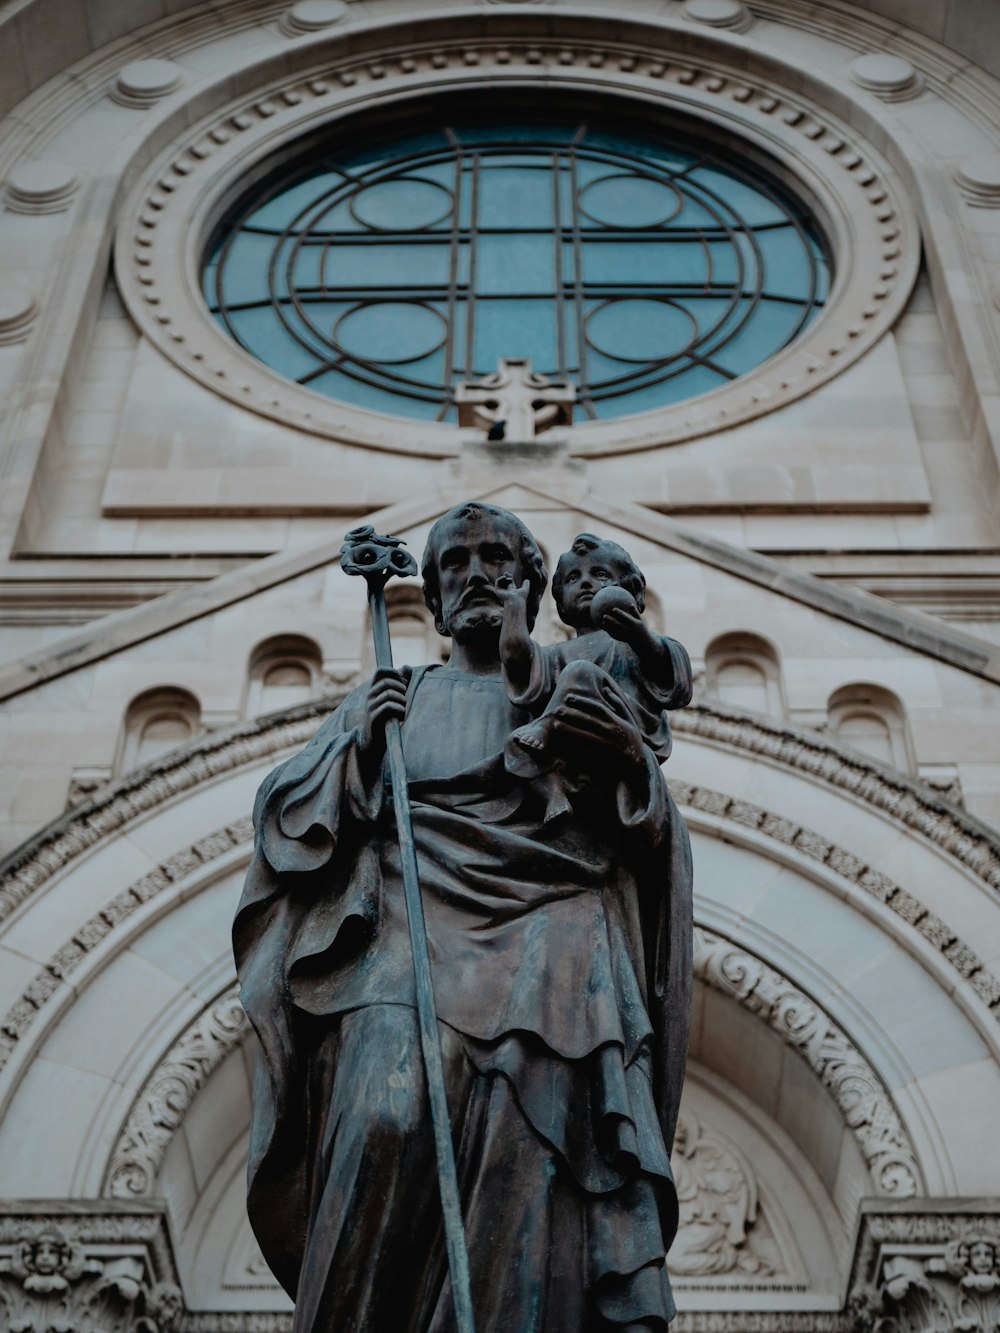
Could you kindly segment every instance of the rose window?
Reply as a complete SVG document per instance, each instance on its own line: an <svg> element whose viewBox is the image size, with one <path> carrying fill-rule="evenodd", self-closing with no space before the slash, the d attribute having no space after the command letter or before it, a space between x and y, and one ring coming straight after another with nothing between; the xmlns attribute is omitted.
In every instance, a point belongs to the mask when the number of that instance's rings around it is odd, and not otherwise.
<svg viewBox="0 0 1000 1333"><path fill-rule="evenodd" d="M819 314L829 290L829 250L806 206L765 170L729 151L664 132L519 122L511 124L457 124L313 153L256 189L225 216L204 258L203 291L213 315L244 349L284 376L320 394L364 408L425 420L455 421L455 386L491 374L502 357L531 357L535 371L577 385L578 419L606 419L665 407L718 389L782 351Z"/></svg>

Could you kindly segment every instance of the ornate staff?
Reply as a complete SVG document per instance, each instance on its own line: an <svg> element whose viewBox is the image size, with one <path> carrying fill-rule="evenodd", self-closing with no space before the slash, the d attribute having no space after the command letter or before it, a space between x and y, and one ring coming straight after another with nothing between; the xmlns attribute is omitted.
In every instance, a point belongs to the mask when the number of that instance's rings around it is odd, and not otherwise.
<svg viewBox="0 0 1000 1333"><path fill-rule="evenodd" d="M401 858L405 902L415 979L418 1018L423 1059L426 1072L449 1267L458 1333L475 1333L471 1297L468 1255L461 1209L436 1016L425 921L420 891L399 720L393 718L385 725L386 742ZM371 611L377 667L393 669L392 652L384 591L387 580L394 575L406 576L417 574L416 562L401 539L377 534L369 524L349 531L341 548L341 567L347 574L365 577Z"/></svg>

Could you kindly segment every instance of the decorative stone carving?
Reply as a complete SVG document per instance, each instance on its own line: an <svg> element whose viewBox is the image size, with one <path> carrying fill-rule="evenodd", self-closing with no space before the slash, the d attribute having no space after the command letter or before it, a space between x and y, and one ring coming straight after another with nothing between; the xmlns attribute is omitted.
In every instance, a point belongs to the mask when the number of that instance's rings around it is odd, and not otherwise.
<svg viewBox="0 0 1000 1333"><path fill-rule="evenodd" d="M697 926L695 930L694 975L714 988L739 1000L798 1050L835 1099L859 1145L879 1194L906 1199L920 1193L921 1181L915 1153L888 1092L863 1056L818 1004L758 958L720 936Z"/></svg>
<svg viewBox="0 0 1000 1333"><path fill-rule="evenodd" d="M956 180L964 196L970 204L982 207L1000 207L1000 153L989 153L966 160L956 171Z"/></svg>
<svg viewBox="0 0 1000 1333"><path fill-rule="evenodd" d="M571 424L576 388L572 383L557 383L533 371L531 358L501 358L496 372L478 381L459 384L455 393L460 425L487 430L487 440L506 440L513 443L531 442L542 432L555 426Z"/></svg>
<svg viewBox="0 0 1000 1333"><path fill-rule="evenodd" d="M349 13L348 5L342 0L297 0L283 16L280 23L282 30L289 36L298 36L319 31L343 20Z"/></svg>
<svg viewBox="0 0 1000 1333"><path fill-rule="evenodd" d="M94 1252L94 1246L82 1244L55 1221L22 1219L19 1227L15 1221L15 1242L6 1256L0 1258L0 1307L5 1313L4 1327L15 1333L178 1333L184 1310L182 1293L174 1281L155 1280L148 1263L133 1245L109 1255L107 1246L101 1246L100 1258Z"/></svg>
<svg viewBox="0 0 1000 1333"><path fill-rule="evenodd" d="M850 64L849 73L853 82L887 102L902 101L916 96L923 90L923 82L912 64L901 57L882 52L861 55Z"/></svg>
<svg viewBox="0 0 1000 1333"><path fill-rule="evenodd" d="M1000 1217L998 1213L965 1214L934 1212L864 1217L856 1256L851 1305L854 1333L995 1333L1000 1327Z"/></svg>
<svg viewBox="0 0 1000 1333"><path fill-rule="evenodd" d="M753 16L747 5L738 0L686 0L684 7L685 18L711 27L741 32L747 31L753 25Z"/></svg>
<svg viewBox="0 0 1000 1333"><path fill-rule="evenodd" d="M672 1275L683 1278L730 1275L772 1277L783 1273L785 1268L767 1224L760 1214L757 1184L752 1166L738 1149L717 1132L704 1128L692 1113L682 1111L678 1121L672 1158L680 1211L679 1229L667 1262Z"/></svg>
<svg viewBox="0 0 1000 1333"><path fill-rule="evenodd" d="M121 70L110 92L112 100L122 105L138 109L145 109L174 91L181 83L182 73L180 68L171 61L156 59L133 61Z"/></svg>
<svg viewBox="0 0 1000 1333"><path fill-rule="evenodd" d="M76 174L69 168L58 163L25 161L18 164L11 170L6 179L6 206L10 211L25 214L41 214L58 212L65 209L77 187L78 181Z"/></svg>
<svg viewBox="0 0 1000 1333"><path fill-rule="evenodd" d="M170 1141L197 1092L234 1046L246 1036L249 1024L239 1000L237 986L232 986L182 1034L144 1086L134 1104L111 1159L104 1193L113 1198L128 1199L152 1194L158 1171Z"/></svg>
<svg viewBox="0 0 1000 1333"><path fill-rule="evenodd" d="M0 345L13 344L25 340L30 331L37 313L37 304L31 291L22 281L12 280L0 292Z"/></svg>

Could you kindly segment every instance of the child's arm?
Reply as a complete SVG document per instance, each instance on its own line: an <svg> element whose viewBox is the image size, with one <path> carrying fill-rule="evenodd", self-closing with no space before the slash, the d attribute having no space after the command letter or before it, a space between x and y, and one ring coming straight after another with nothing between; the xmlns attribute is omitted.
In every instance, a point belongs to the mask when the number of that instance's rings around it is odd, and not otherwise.
<svg viewBox="0 0 1000 1333"><path fill-rule="evenodd" d="M602 621L603 627L615 638L630 645L636 653L643 673L659 693L667 697L664 707L677 708L686 706L692 699L693 679L690 660L686 651L681 644L671 638L658 636L649 629L637 608L615 607L605 612Z"/></svg>
<svg viewBox="0 0 1000 1333"><path fill-rule="evenodd" d="M527 603L531 585L527 580L518 587L508 574L501 578L495 586L503 607L503 617L499 645L499 652L506 682L514 694L522 694L529 685L533 652L535 647L530 635L527 618Z"/></svg>

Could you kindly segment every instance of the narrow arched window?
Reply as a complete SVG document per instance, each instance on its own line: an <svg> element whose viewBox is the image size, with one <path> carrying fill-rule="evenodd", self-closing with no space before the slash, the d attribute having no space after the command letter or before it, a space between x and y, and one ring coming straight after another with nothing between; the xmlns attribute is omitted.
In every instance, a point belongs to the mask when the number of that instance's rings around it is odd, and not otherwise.
<svg viewBox="0 0 1000 1333"><path fill-rule="evenodd" d="M760 636L747 632L734 632L719 636L710 643L706 651L706 689L709 696L743 709L775 716L783 716L785 712L777 653L771 644Z"/></svg>
<svg viewBox="0 0 1000 1333"><path fill-rule="evenodd" d="M304 635L282 635L270 638L257 645L250 657L247 676L245 714L252 717L283 710L309 701L318 694L321 677L321 652L315 641Z"/></svg>
<svg viewBox="0 0 1000 1333"><path fill-rule="evenodd" d="M902 702L892 691L871 683L858 682L843 686L832 694L828 702L828 730L848 746L861 751L880 761L905 771L913 771L912 748Z"/></svg>
<svg viewBox="0 0 1000 1333"><path fill-rule="evenodd" d="M195 738L201 731L201 709L198 699L190 692L180 687L165 686L147 690L133 699L126 711L116 770L120 773L145 765Z"/></svg>

